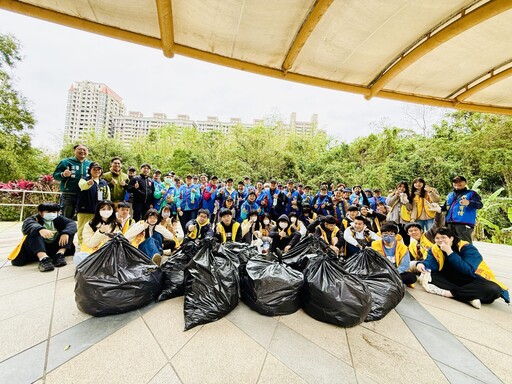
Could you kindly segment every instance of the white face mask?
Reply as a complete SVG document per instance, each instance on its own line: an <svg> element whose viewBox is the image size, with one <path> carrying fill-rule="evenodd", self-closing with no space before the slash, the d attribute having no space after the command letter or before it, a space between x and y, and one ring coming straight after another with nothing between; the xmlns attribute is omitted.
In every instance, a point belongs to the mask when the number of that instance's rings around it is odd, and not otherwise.
<svg viewBox="0 0 512 384"><path fill-rule="evenodd" d="M257 217L255 216L254 216L250 218L251 223L252 222L256 222L257 221Z"/></svg>
<svg viewBox="0 0 512 384"><path fill-rule="evenodd" d="M168 218L170 217L170 213L168 212L164 212L163 214L162 212L162 217L164 218Z"/></svg>
<svg viewBox="0 0 512 384"><path fill-rule="evenodd" d="M293 224L294 223L297 221L297 218L295 217L291 217L290 220Z"/></svg>
<svg viewBox="0 0 512 384"><path fill-rule="evenodd" d="M270 189L270 187L265 187L264 189L265 191L269 191Z"/></svg>
<svg viewBox="0 0 512 384"><path fill-rule="evenodd" d="M285 222L281 222L280 221L279 226L281 229L284 229L289 225Z"/></svg>
<svg viewBox="0 0 512 384"><path fill-rule="evenodd" d="M112 215L113 211L111 210L101 210L99 213L101 217L107 219L105 218L109 218Z"/></svg>
<svg viewBox="0 0 512 384"><path fill-rule="evenodd" d="M46 221L52 221L56 219L58 215L58 213L56 212L48 212L44 214L43 219Z"/></svg>
<svg viewBox="0 0 512 384"><path fill-rule="evenodd" d="M271 222L268 220L263 220L263 222L266 226L267 225Z"/></svg>

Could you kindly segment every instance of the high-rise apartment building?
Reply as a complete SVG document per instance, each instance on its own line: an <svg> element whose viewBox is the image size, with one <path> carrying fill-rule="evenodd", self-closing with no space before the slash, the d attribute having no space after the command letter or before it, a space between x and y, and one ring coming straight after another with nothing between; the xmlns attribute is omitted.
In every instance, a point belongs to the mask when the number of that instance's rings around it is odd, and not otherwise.
<svg viewBox="0 0 512 384"><path fill-rule="evenodd" d="M125 114L125 107L123 103L122 98L106 85L101 83L95 83L87 81L73 83L68 92L68 100L65 127L65 140L75 141L80 139L84 133L95 131L99 133L106 129L109 136L113 136L113 121L115 116L121 116Z"/></svg>

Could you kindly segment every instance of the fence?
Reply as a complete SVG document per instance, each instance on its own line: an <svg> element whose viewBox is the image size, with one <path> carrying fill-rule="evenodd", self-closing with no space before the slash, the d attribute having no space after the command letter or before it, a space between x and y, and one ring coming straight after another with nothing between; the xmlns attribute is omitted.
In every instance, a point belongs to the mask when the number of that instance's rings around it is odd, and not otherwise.
<svg viewBox="0 0 512 384"><path fill-rule="evenodd" d="M0 207L20 207L19 221L24 221L24 215L25 207L37 207L41 203L45 201L59 201L60 199L61 192L46 191L30 190L20 190L4 189L0 189L0 193L8 193L7 199L4 195L0 196ZM42 198L36 199L30 194L39 194ZM45 198L46 195L53 195L54 197L50 199ZM10 201L19 201L21 198L21 203L15 203ZM2 221L6 219L2 217ZM55 198L57 194L58 199Z"/></svg>

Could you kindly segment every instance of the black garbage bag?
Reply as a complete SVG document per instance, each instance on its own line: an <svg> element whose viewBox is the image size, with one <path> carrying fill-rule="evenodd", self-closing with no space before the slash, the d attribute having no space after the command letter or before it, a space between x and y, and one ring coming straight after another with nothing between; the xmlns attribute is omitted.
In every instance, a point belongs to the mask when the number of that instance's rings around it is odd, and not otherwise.
<svg viewBox="0 0 512 384"><path fill-rule="evenodd" d="M373 321L381 319L385 316L400 303L405 294L405 287L399 274L396 268L391 262L376 251L370 248L366 248L352 256L345 262L344 267L347 271L360 277L368 286L372 295L372 307L368 316L364 321Z"/></svg>
<svg viewBox="0 0 512 384"><path fill-rule="evenodd" d="M191 260L185 274L185 296L184 305L185 331L199 325L219 320L237 306L240 294L238 270L229 257L224 254L218 252L219 245L212 239L204 240L202 247Z"/></svg>
<svg viewBox="0 0 512 384"><path fill-rule="evenodd" d="M78 265L75 274L75 299L78 309L93 316L103 316L122 313L142 307L155 300L162 290L162 271L140 251L129 243L122 235L117 234L108 242Z"/></svg>
<svg viewBox="0 0 512 384"><path fill-rule="evenodd" d="M304 282L303 274L283 264L281 253L277 253L277 258L273 261L269 261L261 257L254 257L249 260L245 268L245 274L241 277L242 281L242 300L253 309L261 314L269 316L277 316L290 314L296 312L301 306L299 294Z"/></svg>
<svg viewBox="0 0 512 384"><path fill-rule="evenodd" d="M218 252L224 254L229 257L234 264L241 269L245 268L245 266L249 260L258 255L258 251L256 247L250 245L245 243L231 242L227 242L220 245Z"/></svg>
<svg viewBox="0 0 512 384"><path fill-rule="evenodd" d="M307 264L309 258L314 257L319 253L317 252L325 253L333 258L337 257L324 240L314 235L309 235L300 240L291 250L283 255L283 262L294 269L301 271L304 269Z"/></svg>
<svg viewBox="0 0 512 384"><path fill-rule="evenodd" d="M199 248L199 245L192 241L185 244L168 259L161 267L163 274L163 289L157 300L158 302L184 295L185 283L185 270L188 264Z"/></svg>
<svg viewBox="0 0 512 384"><path fill-rule="evenodd" d="M320 253L318 257L310 259L304 271L305 283L302 292L303 310L317 320L345 327L352 327L362 323L370 311L371 307L371 294L365 283L359 278L346 272L337 261L324 253Z"/></svg>

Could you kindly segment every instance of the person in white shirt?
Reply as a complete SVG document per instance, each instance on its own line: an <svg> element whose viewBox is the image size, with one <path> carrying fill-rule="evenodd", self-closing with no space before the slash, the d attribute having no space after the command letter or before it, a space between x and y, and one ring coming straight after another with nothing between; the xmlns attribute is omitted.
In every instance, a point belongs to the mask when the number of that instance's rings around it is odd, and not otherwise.
<svg viewBox="0 0 512 384"><path fill-rule="evenodd" d="M372 242L375 240L380 240L381 238L374 232L370 230L366 227L366 222L364 217L360 215L357 215L351 225L345 229L344 233L344 237L346 245L344 256L347 258L353 255L366 247L370 247Z"/></svg>

